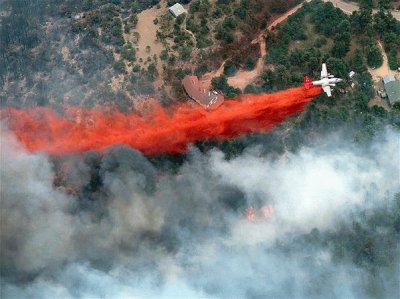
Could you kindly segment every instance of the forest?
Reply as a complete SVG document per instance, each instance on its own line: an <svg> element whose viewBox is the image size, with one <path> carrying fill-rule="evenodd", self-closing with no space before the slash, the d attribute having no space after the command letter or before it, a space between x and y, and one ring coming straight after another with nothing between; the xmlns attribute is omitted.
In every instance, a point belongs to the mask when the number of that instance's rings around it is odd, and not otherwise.
<svg viewBox="0 0 400 299"><path fill-rule="evenodd" d="M329 3L314 1L304 6L265 37L268 49L263 73L255 82L242 90L229 86L226 80L240 69L252 69L259 56L257 44L248 46L257 35L253 25L255 19L259 30L264 29L272 14L281 13L280 8L271 1L266 7L261 0L246 0L236 1L234 7L225 1L219 0L213 5L207 0L195 0L190 2L188 16L181 16L175 20L168 14L157 22L161 23L159 37L167 46L158 58L167 64L164 76L165 84L173 87L176 95L183 95L180 80L187 74L193 73L199 76L218 67L228 56L222 76L213 79L213 86L230 98L243 92L248 93L272 92L301 84L304 75L318 76L321 63L325 61L331 73L346 79L334 92L334 100L327 99L322 95L309 106L304 115L289 122L291 127L289 135L275 145L281 152L287 147L293 150L306 141L309 136L335 128L344 130L359 142L367 141L388 124L400 127L399 104L387 111L380 107L368 107L368 102L374 95L372 80L367 68L382 65L382 56L377 46L377 41L381 40L393 68L399 66L400 46L400 24L387 9L388 1L380 1L375 5L379 12L373 14L371 1L361 1L360 10L349 16ZM95 0L77 1L57 1L51 5L46 1L7 1L3 9L6 13L2 18L0 53L0 82L3 88L0 94L1 105L20 106L50 105L61 111L65 105L93 106L106 104L116 106L125 112L134 109L129 96L154 95L155 91L152 83L158 75L153 62L145 69L136 64L136 48L124 40L123 31L134 28L137 22L136 13L153 5L158 1L107 1ZM245 138L223 143L221 147L232 153L244 147L247 142ZM119 74L123 74L126 81L119 92L110 90L108 81ZM163 91L158 99L164 104L169 104L171 100ZM281 139L279 128L275 133L262 138ZM357 74L351 79L347 76L352 69ZM120 53L121 59L116 61L113 52ZM128 73L126 67L127 63L132 63L132 70ZM286 4L293 5L299 2L295 1ZM125 17L121 23L119 15Z"/></svg>
<svg viewBox="0 0 400 299"><path fill-rule="evenodd" d="M188 286L211 297L229 298L224 291L243 292L243 298L334 297L351 294L361 297L382 298L397 288L400 233L400 191L395 185L396 141L400 128L400 102L387 109L369 104L376 92L369 69L383 65L378 41L382 44L392 70L400 66L400 24L387 8L397 1L358 0L361 9L348 16L330 3L316 0L306 4L265 36L267 50L260 77L242 90L229 85L227 80L241 70L253 70L260 56L258 43L252 43L273 19L302 1L228 0L167 0L169 6L177 2L187 5L188 14L175 19L167 13L151 21L160 28L156 34L163 47L161 55L140 61L136 44L126 39L127 35L140 39L136 31L139 14L149 8L161 9L161 0L4 0L0 8L0 108L48 107L60 113L71 107L116 108L124 112L133 112L135 102L154 97L164 106L185 100L180 81L187 74L203 75L218 68L224 62L223 74L212 79L212 86L230 98L245 93L270 93L301 85L304 74L318 79L321 63L326 62L331 73L346 80L334 88L332 99L321 93L303 111L289 118L267 133L250 134L225 141L211 140L195 143L187 154L145 156L137 150L116 144L102 151L91 150L79 154L54 156L17 149L16 141L7 134L2 135L2 176L7 182L2 190L2 215L10 229L0 235L5 250L0 250L0 295L13 293L15 298L37 298L57 292L75 297L87 297L94 293L104 298L116 289L126 291L147 283L160 292L180 275ZM282 209L276 220L253 223L244 217L249 208L258 209L271 202ZM316 206L328 209L325 215L315 207L315 199L327 199ZM303 224L314 219L321 216L323 225ZM326 226L324 217L336 215L332 225ZM274 236L270 240L264 240L266 229ZM154 87L157 80L162 81L161 88ZM283 189L294 198L280 194ZM352 276L341 276L347 269Z"/></svg>
<svg viewBox="0 0 400 299"><path fill-rule="evenodd" d="M119 0L18 1L6 0L2 6L2 19L0 53L0 84L3 88L0 94L0 104L13 106L76 105L91 106L109 103L125 111L132 109L132 103L138 98L155 96L164 104L184 99L180 81L186 73L194 73L199 76L217 67L228 57L232 57L230 61L231 71L238 67L252 68L258 54L258 48L256 44L249 46L249 42L256 36L257 31L265 27L271 15L281 13L300 1L296 0L287 1L283 7L278 0L266 2L259 0L224 1L220 0L213 4L206 0L180 1L188 6L189 15L175 19L167 12L159 19L152 20L161 27L157 34L157 38L165 47L159 57L149 57L150 61L138 61L136 56L137 46L126 40L126 34L134 34L138 40L140 36L135 30L138 14L145 9L155 6L160 7L159 1L127 0ZM163 85L172 87L172 93L166 94L165 88L160 90L154 88L155 79L162 80ZM156 63L164 65L164 77L157 71ZM113 80L120 81L120 88L109 89ZM171 5L176 2L170 0L167 4ZM254 22L259 27L254 31ZM238 94L237 90L229 95Z"/></svg>
<svg viewBox="0 0 400 299"><path fill-rule="evenodd" d="M260 0L241 0L229 5L226 1L219 0L213 5L207 0L182 1L188 4L188 16L183 15L175 20L168 14L159 20L161 28L158 37L165 47L158 59L166 64L163 84L172 86L178 99L183 96L180 80L187 74L193 73L199 76L218 67L225 60L224 75L213 79L213 86L230 98L247 91L252 93L271 92L300 85L304 75L318 76L320 65L325 60L331 73L347 80L335 90L335 105L321 97L310 106L301 122L295 126L316 128L355 122L364 130L355 134L361 140L388 121L399 126L396 106L389 112L377 107L368 108L367 104L373 95L372 81L366 67L379 67L382 63L382 56L377 45L378 39L383 43L392 70L399 66L400 52L400 22L393 18L388 8L390 1L360 1L360 9L349 16L329 3L317 1L307 4L265 37L268 49L263 74L253 83L242 90L228 86L227 79L241 69L251 70L259 56L258 45L250 43L266 25L270 17L287 9L299 1L286 2L287 7L278 6L273 0L266 5ZM129 31L137 25L137 13L154 5L159 5L158 1L92 0L79 1L69 0L50 3L46 1L5 1L4 12L2 19L0 53L0 82L3 88L0 94L1 105L23 106L50 105L61 108L65 104L78 104L89 106L107 103L126 111L132 109L131 100L126 96L154 95L156 91L152 83L158 75L155 63L149 63L146 69L137 64L136 49L132 44L124 40L123 31ZM114 93L107 85L111 78L124 74L124 89ZM170 101L165 93L161 93L160 101L166 104ZM348 75L352 69L357 75L351 80ZM132 71L127 72L126 63L132 64ZM114 52L119 53L122 59L116 61ZM371 11L373 7L379 10L376 14ZM359 115L362 119L354 118L353 114ZM254 30L254 22L259 28Z"/></svg>
<svg viewBox="0 0 400 299"><path fill-rule="evenodd" d="M346 80L338 85L334 92L332 99L326 98L324 93L311 103L304 114L284 125L268 136L252 136L249 141L245 138L223 144L229 152L246 148L247 142L251 143L254 138L272 140L275 144L272 148L282 153L285 149L295 150L314 139L316 135L323 134L332 130L341 130L357 142L365 143L372 139L389 125L400 129L400 105L397 104L389 111L377 106L368 107L368 103L375 95L372 78L366 67L378 66L382 65L382 56L376 45L378 40L384 40L384 36L395 34L400 35L400 23L391 16L390 12L382 7L376 15L372 15L371 9L363 8L349 17L330 3L324 3L315 1L304 6L294 14L283 24L278 27L273 34L267 36L268 53L265 61L267 68L255 83L246 87L244 91L254 93L271 92L301 85L305 73L316 79L319 75L321 63L325 61L330 72ZM390 49L389 55L395 56L397 66L400 52L400 39L386 40L385 49ZM215 85L223 90L230 91L230 87L226 85L226 77L222 77L213 81ZM358 23L357 18L362 18L366 23L361 29L351 24ZM390 21L391 26L378 27L383 20ZM352 69L356 74L351 80L348 75ZM272 150L266 146L267 151ZM283 135L283 131L288 132Z"/></svg>

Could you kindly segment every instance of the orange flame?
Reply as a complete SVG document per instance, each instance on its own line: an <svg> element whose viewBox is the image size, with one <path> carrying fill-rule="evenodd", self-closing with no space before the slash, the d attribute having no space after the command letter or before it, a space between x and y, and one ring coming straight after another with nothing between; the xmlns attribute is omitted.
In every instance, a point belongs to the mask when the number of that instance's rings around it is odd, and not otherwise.
<svg viewBox="0 0 400 299"><path fill-rule="evenodd" d="M245 218L251 223L262 222L266 221L272 217L275 212L273 206L269 204L258 209L256 209L251 207L246 209L244 213Z"/></svg>

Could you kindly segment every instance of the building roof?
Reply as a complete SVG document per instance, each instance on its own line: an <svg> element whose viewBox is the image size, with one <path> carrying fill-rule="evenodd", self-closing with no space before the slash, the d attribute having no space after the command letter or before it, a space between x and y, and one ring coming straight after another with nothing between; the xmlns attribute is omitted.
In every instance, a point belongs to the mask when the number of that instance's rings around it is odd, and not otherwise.
<svg viewBox="0 0 400 299"><path fill-rule="evenodd" d="M395 77L392 75L387 75L383 77L383 81L385 85L386 84L389 82L395 81Z"/></svg>
<svg viewBox="0 0 400 299"><path fill-rule="evenodd" d="M185 9L181 4L177 3L173 5L174 6L169 7L169 11L176 17L177 17L182 14L187 12L186 11Z"/></svg>
<svg viewBox="0 0 400 299"><path fill-rule="evenodd" d="M395 81L391 81L385 84L385 87L386 93L388 97L389 102L392 106L395 102L399 102L400 100L400 81L394 80Z"/></svg>
<svg viewBox="0 0 400 299"><path fill-rule="evenodd" d="M191 98L201 105L205 108L209 108L214 109L221 105L224 100L223 96L214 91L209 91L203 88L200 83L196 76L186 76L182 81L183 86L186 92L189 96Z"/></svg>

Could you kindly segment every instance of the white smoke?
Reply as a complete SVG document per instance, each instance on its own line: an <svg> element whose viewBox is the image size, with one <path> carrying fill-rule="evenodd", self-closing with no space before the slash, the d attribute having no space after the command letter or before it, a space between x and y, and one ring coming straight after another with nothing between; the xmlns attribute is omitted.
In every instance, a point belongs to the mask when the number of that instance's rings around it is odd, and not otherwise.
<svg viewBox="0 0 400 299"><path fill-rule="evenodd" d="M20 272L34 272L50 265L56 267L73 253L71 238L72 233L73 217L64 212L68 202L74 200L63 193L52 187L53 176L50 163L46 156L28 154L17 142L14 137L1 130L1 208L0 212L1 222L1 228L0 232L1 244L2 270Z"/></svg>
<svg viewBox="0 0 400 299"><path fill-rule="evenodd" d="M228 160L217 150L205 155L193 150L188 160L177 172L157 170L145 157L135 151L122 148L111 149L101 155L65 158L62 175L78 191L67 193L64 187L54 186L56 171L55 162L45 155L27 153L7 131L1 130L1 265L1 298L163 298L211 298L347 297L395 297L397 269L383 267L372 274L347 258L336 260L330 246L323 247L304 240L304 236L318 240L323 239L324 233L336 232L340 223L351 223L361 209L373 212L376 208L391 204L395 193L399 191L400 133L389 130L366 150L344 143L314 148L305 148L278 161L262 156L253 147L237 158ZM243 215L247 207L259 207L270 204L275 211L269 219L251 223ZM93 184L94 173L102 183Z"/></svg>
<svg viewBox="0 0 400 299"><path fill-rule="evenodd" d="M284 160L275 161L254 156L254 153L243 155L231 161L226 161L222 153L214 152L210 158L210 164L214 173L218 175L221 182L234 185L244 192L248 198L261 198L262 202L272 204L276 213L273 221L275 225L268 224L265 229L269 232L281 234L295 231L306 232L314 228L327 229L333 226L335 221L343 215L347 214L352 207L362 204L367 204L368 194L374 194L374 200L379 201L386 195L393 196L394 192L399 190L400 149L398 133L387 133L386 140L380 144L375 145L368 158L359 150L346 148L341 145L337 145L329 150L325 150L310 148L303 148L296 154L289 153Z"/></svg>

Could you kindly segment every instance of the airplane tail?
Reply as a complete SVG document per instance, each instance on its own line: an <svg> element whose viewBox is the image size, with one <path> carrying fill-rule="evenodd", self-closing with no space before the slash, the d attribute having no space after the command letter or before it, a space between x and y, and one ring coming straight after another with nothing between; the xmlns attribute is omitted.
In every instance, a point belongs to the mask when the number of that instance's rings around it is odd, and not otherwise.
<svg viewBox="0 0 400 299"><path fill-rule="evenodd" d="M303 85L305 89L311 89L309 88L313 86L313 84L311 78L308 76L304 76L304 80Z"/></svg>

